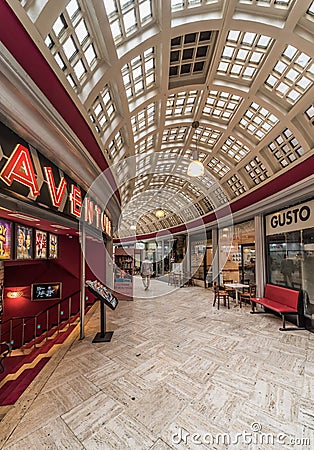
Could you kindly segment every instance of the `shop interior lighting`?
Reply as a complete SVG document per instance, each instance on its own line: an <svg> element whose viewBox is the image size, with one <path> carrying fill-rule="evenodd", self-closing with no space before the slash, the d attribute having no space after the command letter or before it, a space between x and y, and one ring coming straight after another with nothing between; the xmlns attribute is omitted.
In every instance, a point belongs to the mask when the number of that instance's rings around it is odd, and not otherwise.
<svg viewBox="0 0 314 450"><path fill-rule="evenodd" d="M37 218L33 218L22 214L16 213L11 213L13 214L8 214L8 216L9 216L25 220L33 222L37 222L38 220Z"/></svg>
<svg viewBox="0 0 314 450"><path fill-rule="evenodd" d="M67 227L60 225L56 224L52 224L52 227L63 230L68 230L71 228Z"/></svg>

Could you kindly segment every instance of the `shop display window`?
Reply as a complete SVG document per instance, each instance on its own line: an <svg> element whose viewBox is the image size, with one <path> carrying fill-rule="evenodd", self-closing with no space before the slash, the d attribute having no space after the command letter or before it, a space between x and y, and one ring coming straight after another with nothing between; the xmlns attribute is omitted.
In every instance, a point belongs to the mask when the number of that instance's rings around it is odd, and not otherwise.
<svg viewBox="0 0 314 450"><path fill-rule="evenodd" d="M239 224L232 225L219 229L219 262L222 275L222 282L230 281L235 282L239 282L247 284L255 284L255 235L254 220L250 220Z"/></svg>

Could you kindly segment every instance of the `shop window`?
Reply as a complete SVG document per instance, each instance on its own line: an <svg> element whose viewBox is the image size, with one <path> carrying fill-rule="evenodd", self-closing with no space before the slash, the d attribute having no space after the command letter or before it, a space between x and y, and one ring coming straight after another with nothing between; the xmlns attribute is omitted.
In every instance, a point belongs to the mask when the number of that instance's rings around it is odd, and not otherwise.
<svg viewBox="0 0 314 450"><path fill-rule="evenodd" d="M302 286L302 274L301 276L302 267L303 245L301 241L301 231L294 231L292 232L273 235L267 237L268 263L268 282L274 284L283 286L289 288L293 288L300 289Z"/></svg>

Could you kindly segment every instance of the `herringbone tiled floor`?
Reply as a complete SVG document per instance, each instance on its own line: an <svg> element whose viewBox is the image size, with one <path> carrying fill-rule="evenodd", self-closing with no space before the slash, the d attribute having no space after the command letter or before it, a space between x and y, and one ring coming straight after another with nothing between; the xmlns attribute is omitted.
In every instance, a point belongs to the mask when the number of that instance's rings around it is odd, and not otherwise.
<svg viewBox="0 0 314 450"><path fill-rule="evenodd" d="M167 295L138 299L133 302L120 302L116 311L108 313L107 328L115 331L111 343L92 344L92 340L99 329L99 304L87 316L86 338L80 342L75 334L57 354L0 424L3 448L8 450L41 449L113 449L124 450L209 449L248 450L314 449L314 334L306 331L280 333L281 320L271 315L250 316L249 308L213 309L211 291L196 287L179 289Z"/></svg>

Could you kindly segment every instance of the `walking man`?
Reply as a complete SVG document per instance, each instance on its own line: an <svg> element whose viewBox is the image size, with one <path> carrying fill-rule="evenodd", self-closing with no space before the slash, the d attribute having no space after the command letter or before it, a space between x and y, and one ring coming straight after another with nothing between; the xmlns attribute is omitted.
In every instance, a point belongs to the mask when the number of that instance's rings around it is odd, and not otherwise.
<svg viewBox="0 0 314 450"><path fill-rule="evenodd" d="M148 290L150 284L150 280L152 273L152 263L146 256L141 265L141 272L142 280L145 290Z"/></svg>

